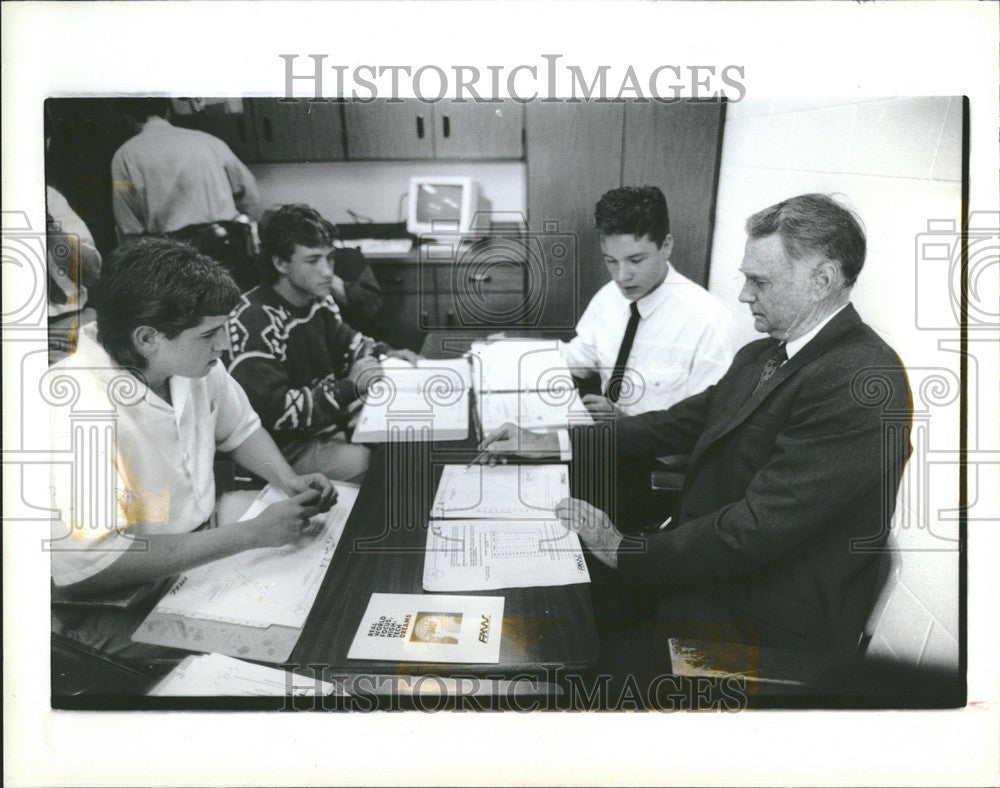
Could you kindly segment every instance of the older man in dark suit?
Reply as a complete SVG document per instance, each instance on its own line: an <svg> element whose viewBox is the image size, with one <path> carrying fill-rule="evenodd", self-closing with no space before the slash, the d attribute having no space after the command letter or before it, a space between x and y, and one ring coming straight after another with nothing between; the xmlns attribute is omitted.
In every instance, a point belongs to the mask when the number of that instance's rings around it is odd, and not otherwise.
<svg viewBox="0 0 1000 788"><path fill-rule="evenodd" d="M657 602L660 635L683 635L839 655L854 651L876 593L878 555L869 548L885 539L903 466L910 452L908 429L911 404L905 372L896 354L859 316L848 300L865 258L866 238L857 218L831 198L811 193L786 200L749 217L742 273L746 280L739 299L752 309L756 329L770 336L743 347L720 382L668 409L614 421L618 462L682 453L691 455L679 510L670 524L639 539L626 538L603 511L578 498L561 502L556 514L577 533L595 558L614 571L610 581L595 585L595 608L608 610L604 592ZM535 453L551 439L507 427L483 440L498 452ZM575 453L592 442L574 440Z"/></svg>

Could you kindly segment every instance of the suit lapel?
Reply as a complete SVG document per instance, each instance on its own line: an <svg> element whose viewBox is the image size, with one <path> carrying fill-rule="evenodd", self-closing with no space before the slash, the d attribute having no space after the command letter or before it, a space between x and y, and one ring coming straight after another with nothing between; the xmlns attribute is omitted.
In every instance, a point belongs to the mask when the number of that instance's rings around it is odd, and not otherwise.
<svg viewBox="0 0 1000 788"><path fill-rule="evenodd" d="M830 321L811 341L775 372L773 376L754 392L766 359L779 344L777 340L765 346L754 363L747 365L743 372L727 390L726 397L736 406L729 419L721 419L707 429L691 459L692 467L711 445L741 425L764 401L774 391L806 365L823 354L838 342L847 333L862 322L853 305L849 304Z"/></svg>

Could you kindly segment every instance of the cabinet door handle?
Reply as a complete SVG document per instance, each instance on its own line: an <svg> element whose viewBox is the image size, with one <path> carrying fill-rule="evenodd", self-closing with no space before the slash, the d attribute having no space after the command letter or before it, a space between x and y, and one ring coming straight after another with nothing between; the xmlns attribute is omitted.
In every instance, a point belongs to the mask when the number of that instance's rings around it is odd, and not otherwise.
<svg viewBox="0 0 1000 788"><path fill-rule="evenodd" d="M443 119L443 134L445 138L450 138L450 117L444 114Z"/></svg>
<svg viewBox="0 0 1000 788"><path fill-rule="evenodd" d="M402 275L396 275L389 278L389 283L396 285L400 285L403 283L403 279Z"/></svg>
<svg viewBox="0 0 1000 788"><path fill-rule="evenodd" d="M424 139L424 119L422 114L418 114L416 120L416 127L418 139Z"/></svg>
<svg viewBox="0 0 1000 788"><path fill-rule="evenodd" d="M264 117L263 120L264 134L266 142L273 142L273 138L272 127L271 121L269 117Z"/></svg>
<svg viewBox="0 0 1000 788"><path fill-rule="evenodd" d="M446 326L450 327L454 327L456 324L456 316L454 311L448 310L446 314Z"/></svg>
<svg viewBox="0 0 1000 788"><path fill-rule="evenodd" d="M242 115L237 119L237 129L238 137L241 142L246 142L246 136L245 121Z"/></svg>
<svg viewBox="0 0 1000 788"><path fill-rule="evenodd" d="M468 276L468 281L475 283L488 283L492 281L492 278L490 274L481 273L481 274L470 273Z"/></svg>

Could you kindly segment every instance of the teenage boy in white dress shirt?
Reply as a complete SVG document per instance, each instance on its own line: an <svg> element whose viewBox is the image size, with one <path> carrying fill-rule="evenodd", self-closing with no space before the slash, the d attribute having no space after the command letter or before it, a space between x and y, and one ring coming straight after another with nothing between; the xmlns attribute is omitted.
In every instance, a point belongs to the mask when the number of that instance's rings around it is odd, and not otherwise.
<svg viewBox="0 0 1000 788"><path fill-rule="evenodd" d="M218 359L227 346L226 320L241 296L234 282L221 266L188 245L166 239L146 238L121 245L105 265L96 293L97 322L83 328L77 352L54 367L56 376L76 383L75 413L112 414L116 439L96 445L84 464L61 477L54 464L53 492L57 519L53 521L50 549L52 580L65 593L84 596L148 583L248 549L275 546L297 541L312 515L330 508L337 498L331 482L321 474L298 475L285 461L243 393ZM242 524L217 528L199 528L211 519L216 502L213 463L216 449L230 454L242 465L292 496ZM53 621L67 635L102 650L124 655L136 623L125 616L102 614ZM72 425L64 413L54 412L53 431L56 450L73 446Z"/></svg>
<svg viewBox="0 0 1000 788"><path fill-rule="evenodd" d="M678 272L668 262L673 246L666 200L659 187L645 186L614 189L604 194L596 205L595 217L603 259L612 280L595 294L576 327L576 338L559 346L574 376L583 377L595 372L601 375L601 394L586 394L582 400L593 413L632 415L667 408L717 382L731 362L735 352L735 328L729 310L707 291ZM630 348L626 344L620 380L613 381L615 368L635 309L639 313Z"/></svg>

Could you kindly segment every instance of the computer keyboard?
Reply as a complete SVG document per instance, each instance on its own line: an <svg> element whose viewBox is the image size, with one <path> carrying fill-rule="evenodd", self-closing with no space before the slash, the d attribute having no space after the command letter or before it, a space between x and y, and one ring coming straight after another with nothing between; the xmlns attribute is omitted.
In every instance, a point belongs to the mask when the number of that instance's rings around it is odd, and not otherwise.
<svg viewBox="0 0 1000 788"><path fill-rule="evenodd" d="M378 239L369 238L365 239L342 240L343 247L351 247L358 248L361 253L367 256L390 255L400 255L409 253L414 243L411 238Z"/></svg>

